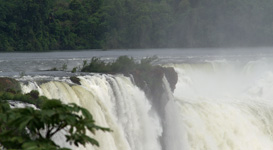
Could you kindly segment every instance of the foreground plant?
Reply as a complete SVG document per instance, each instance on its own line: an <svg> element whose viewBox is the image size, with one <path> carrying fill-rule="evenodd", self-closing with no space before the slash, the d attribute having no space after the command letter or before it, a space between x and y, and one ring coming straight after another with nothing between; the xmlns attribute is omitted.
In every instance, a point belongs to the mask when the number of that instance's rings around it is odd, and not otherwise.
<svg viewBox="0 0 273 150"><path fill-rule="evenodd" d="M0 101L0 144L6 149L16 149L39 150L51 150L49 149L69 150L69 148L62 148L53 141L52 138L53 136L63 130L66 131L66 141L77 146L82 145L84 146L89 143L93 145L99 146L99 143L95 139L88 136L87 134L88 130L94 134L96 130L106 131L110 131L110 129L101 127L95 124L95 122L92 116L89 111L75 104L63 104L61 101L53 99L54 100L44 100L39 110L32 107L20 108L11 108L7 101Z"/></svg>

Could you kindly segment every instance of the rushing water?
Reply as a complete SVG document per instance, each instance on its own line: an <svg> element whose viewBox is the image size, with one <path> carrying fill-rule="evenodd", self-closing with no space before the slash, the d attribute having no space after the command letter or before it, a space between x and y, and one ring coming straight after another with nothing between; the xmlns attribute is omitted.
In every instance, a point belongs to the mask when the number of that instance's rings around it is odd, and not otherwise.
<svg viewBox="0 0 273 150"><path fill-rule="evenodd" d="M23 91L28 92L34 88L49 98L59 98L65 103L73 102L88 109L92 113L97 124L111 128L113 132L106 133L98 131L94 136L100 143L100 147L90 146L77 148L64 142L62 133L53 138L58 144L76 149L101 150L273 150L273 69L272 48L257 48L253 49L210 49L166 50L102 51L97 51L38 53L0 53L0 76L13 76L21 81ZM167 80L163 80L166 97L166 102L164 113L158 114L153 108L150 101L140 89L134 85L131 79L122 75L81 74L77 73L82 85L76 85L71 82L68 77L75 74L63 72L50 72L42 71L54 67L60 67L65 62L72 68L81 65L83 60L88 60L94 56L110 61L121 55L133 56L138 60L143 57L157 55L159 59L158 64L174 67L179 76L175 91L171 92ZM19 77L19 71L25 71L25 76Z"/></svg>

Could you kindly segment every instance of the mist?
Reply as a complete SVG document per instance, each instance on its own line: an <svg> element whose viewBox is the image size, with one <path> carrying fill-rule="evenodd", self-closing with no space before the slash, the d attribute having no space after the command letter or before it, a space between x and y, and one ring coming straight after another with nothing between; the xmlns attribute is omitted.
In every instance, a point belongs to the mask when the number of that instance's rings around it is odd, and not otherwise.
<svg viewBox="0 0 273 150"><path fill-rule="evenodd" d="M273 34L273 12L272 10L273 2L268 0L260 0L262 1L250 0L246 1L240 0L177 0L140 2L136 3L134 0L129 2L121 1L121 5L125 8L130 8L130 10L114 10L120 13L126 13L126 15L113 15L114 18L118 16L119 21L113 21L116 23L108 36L106 47L113 48L186 48L193 47L197 48L212 47L251 47L272 46Z"/></svg>
<svg viewBox="0 0 273 150"><path fill-rule="evenodd" d="M263 0L260 1L252 0L245 1L241 0L220 0L222 1L206 0L201 1L199 0L183 0L177 5L185 7L187 2L188 4L186 12L177 12L176 15L178 16L177 21L178 23L174 29L173 34L175 41L174 45L185 47L241 47L264 46L272 46L272 42L273 37L272 26L273 20L272 11L273 1Z"/></svg>

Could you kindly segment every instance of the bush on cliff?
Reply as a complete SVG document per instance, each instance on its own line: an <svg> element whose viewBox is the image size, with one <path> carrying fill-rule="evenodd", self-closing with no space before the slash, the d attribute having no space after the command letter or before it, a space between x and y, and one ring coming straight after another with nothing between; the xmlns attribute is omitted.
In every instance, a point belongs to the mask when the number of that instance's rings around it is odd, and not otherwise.
<svg viewBox="0 0 273 150"><path fill-rule="evenodd" d="M128 56L120 56L116 61L107 63L100 59L96 57L93 57L90 62L89 65L84 65L81 71L84 72L88 72L105 73L124 73L129 72L133 69L138 68L137 66L140 64L135 63L133 58L129 58Z"/></svg>
<svg viewBox="0 0 273 150"><path fill-rule="evenodd" d="M168 68L157 65L152 65L152 62L156 60L157 58L156 56L152 57L145 58L140 61L140 63L135 62L133 58L131 57L125 56L121 56L116 59L116 61L107 63L100 59L95 57L91 59L91 61L88 65L84 65L84 66L81 71L84 72L108 73L114 74L119 73L121 73L127 76L133 75L134 79L136 85L145 91L146 95L154 99L156 99L161 96L154 96L156 95L160 95L163 91L163 86L162 88L163 83L163 79L164 75L170 84L171 89L174 90L178 78L177 74L173 68L168 67Z"/></svg>
<svg viewBox="0 0 273 150"><path fill-rule="evenodd" d="M140 61L140 63L136 63L132 57L124 56L120 56L113 62L106 63L106 62L96 57L93 57L90 62L89 65L84 65L81 71L84 72L88 72L107 73L130 73L135 70L138 70L147 71L153 67L151 63L158 58L156 56L145 58Z"/></svg>

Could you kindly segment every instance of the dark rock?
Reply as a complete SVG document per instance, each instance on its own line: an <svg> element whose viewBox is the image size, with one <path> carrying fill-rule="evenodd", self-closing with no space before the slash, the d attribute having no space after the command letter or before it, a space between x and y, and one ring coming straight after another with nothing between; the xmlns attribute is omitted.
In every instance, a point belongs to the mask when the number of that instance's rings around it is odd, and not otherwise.
<svg viewBox="0 0 273 150"><path fill-rule="evenodd" d="M12 92L21 91L21 87L19 83L19 82L14 79L6 77L0 77L0 91L4 92L9 91L14 91Z"/></svg>
<svg viewBox="0 0 273 150"><path fill-rule="evenodd" d="M168 82L169 82L171 90L173 91L171 92L174 92L176 85L176 84L178 80L178 75L174 69L174 68L171 67L167 67L163 69L163 71Z"/></svg>
<svg viewBox="0 0 273 150"><path fill-rule="evenodd" d="M70 78L70 79L72 82L76 84L81 85L80 80L78 77L74 76L73 76L71 77Z"/></svg>
<svg viewBox="0 0 273 150"><path fill-rule="evenodd" d="M169 83L171 90L174 91L176 84L178 80L178 76L174 69L170 67L165 68L165 67L158 66L154 66L146 70L141 70L137 69L131 72L130 74L132 74L134 78L134 81L137 86L142 89L149 98L154 100L159 99L161 99L162 95L162 93L164 93L163 83L163 79L164 75Z"/></svg>

